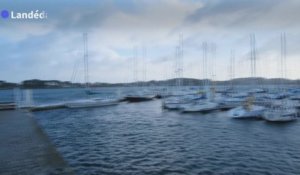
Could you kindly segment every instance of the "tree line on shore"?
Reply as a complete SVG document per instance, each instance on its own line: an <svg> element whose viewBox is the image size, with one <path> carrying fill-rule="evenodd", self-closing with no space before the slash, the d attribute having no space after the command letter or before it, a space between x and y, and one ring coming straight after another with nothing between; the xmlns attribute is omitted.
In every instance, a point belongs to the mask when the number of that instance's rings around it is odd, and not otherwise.
<svg viewBox="0 0 300 175"><path fill-rule="evenodd" d="M276 85L280 84L295 85L300 85L300 79L295 80L276 78L266 79L268 78L237 78L232 80L216 81L188 78L181 78L180 81L183 86L200 86L204 84L204 81L207 81L215 85L223 85L227 86L234 85ZM10 89L19 87L20 88L33 88L31 89L40 88L76 88L85 87L87 83L73 83L69 81L49 80L45 80L34 79L30 80L26 80L19 83L15 83L3 81L0 81L0 89ZM109 87L132 86L175 86L178 79L169 79L167 80L154 80L143 82L118 83L103 83L97 82L93 83L89 83L89 87Z"/></svg>

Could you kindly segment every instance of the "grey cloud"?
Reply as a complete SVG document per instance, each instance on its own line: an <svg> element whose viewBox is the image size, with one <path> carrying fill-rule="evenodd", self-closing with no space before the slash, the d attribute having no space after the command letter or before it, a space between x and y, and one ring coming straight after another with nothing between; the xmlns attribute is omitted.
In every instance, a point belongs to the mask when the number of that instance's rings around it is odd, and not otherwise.
<svg viewBox="0 0 300 175"><path fill-rule="evenodd" d="M300 16L299 9L300 5L300 1L290 0L283 1L279 0L212 0L208 1L205 1L204 6L200 8L195 11L184 20L188 24L194 23L198 23L203 25L203 27L208 26L226 28L239 28L246 29L250 28L259 29L266 29L282 27L289 25L299 27L299 24L295 23Z"/></svg>

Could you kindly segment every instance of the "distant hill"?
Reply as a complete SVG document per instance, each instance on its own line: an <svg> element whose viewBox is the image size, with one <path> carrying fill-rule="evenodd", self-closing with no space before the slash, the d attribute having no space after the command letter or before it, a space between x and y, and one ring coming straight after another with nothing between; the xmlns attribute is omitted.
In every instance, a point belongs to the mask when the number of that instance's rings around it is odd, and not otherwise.
<svg viewBox="0 0 300 175"><path fill-rule="evenodd" d="M24 88L67 88L84 87L85 85L81 83L72 83L68 81L48 80L43 80L33 79L31 80L25 80L19 84L15 83L11 83L3 81L0 81L0 89L9 89L17 87ZM294 80L275 78L270 79L264 78L238 78L233 80L221 81L217 81L205 80L216 85L228 85L232 84L237 85L255 85L253 84L268 85L284 84L291 85L300 85L300 80ZM94 83L90 83L90 87L108 87L131 86L175 86L178 79L169 79L167 80L157 80L159 81L154 80L143 82L121 83L102 83L98 82ZM204 84L204 80L189 78L182 78L181 81L183 86L200 86Z"/></svg>
<svg viewBox="0 0 300 175"><path fill-rule="evenodd" d="M3 89L8 89L13 88L18 86L18 84L14 83L4 82L6 81L0 81L0 88Z"/></svg>

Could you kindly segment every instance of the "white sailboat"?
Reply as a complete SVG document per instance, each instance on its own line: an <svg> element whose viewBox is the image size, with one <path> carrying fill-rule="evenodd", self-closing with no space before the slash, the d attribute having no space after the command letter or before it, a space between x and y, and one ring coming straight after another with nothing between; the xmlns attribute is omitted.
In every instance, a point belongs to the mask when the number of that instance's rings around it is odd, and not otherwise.
<svg viewBox="0 0 300 175"><path fill-rule="evenodd" d="M132 92L124 97L123 101L132 102L139 102L150 101L154 99L155 98L155 94L147 88L147 85L143 82L146 82L147 63L146 59L147 55L147 51L145 46L143 46L141 50L142 50L142 56L138 57L138 48L136 47L133 48L133 82L135 83L132 83L133 87L132 88ZM143 70L139 70L139 66L141 65ZM139 77L142 77L142 81L140 81ZM141 72L142 74L139 73Z"/></svg>
<svg viewBox="0 0 300 175"><path fill-rule="evenodd" d="M248 94L249 94L244 103L244 105L234 108L228 111L228 116L235 119L261 119L264 113L265 109L265 107L257 105L254 105L255 98L254 93L249 92ZM256 57L255 40L255 36L256 35L252 34L250 36L250 43L251 49L250 53L251 67L251 77L256 77Z"/></svg>
<svg viewBox="0 0 300 175"><path fill-rule="evenodd" d="M261 106L253 105L254 99L254 97L248 97L244 105L234 108L228 111L228 116L235 119L261 119L264 113L265 109L265 107Z"/></svg>
<svg viewBox="0 0 300 175"><path fill-rule="evenodd" d="M297 110L295 108L283 107L273 107L271 108L270 108L265 112L263 117L266 121L273 122L288 122L297 120Z"/></svg>
<svg viewBox="0 0 300 175"><path fill-rule="evenodd" d="M229 110L237 107L241 105L244 101L245 97L249 96L248 95L248 93L239 93L237 92L234 84L235 72L235 53L232 49L231 51L230 64L229 68L230 82L230 88L229 86L230 91L229 91L225 94L219 98L218 97L217 101L219 104L220 111L221 110Z"/></svg>
<svg viewBox="0 0 300 175"><path fill-rule="evenodd" d="M290 102L286 99L281 99L280 101L280 105L276 104L271 106L265 113L263 117L266 121L271 122L288 122L297 120L297 116L298 112L295 105L292 103L288 103ZM285 78L286 70L286 37L284 32L282 35L281 33L281 58L280 62L281 68L281 74L282 78ZM285 92L284 87L283 87L281 88L281 92ZM282 87L283 85L283 83L282 82Z"/></svg>
<svg viewBox="0 0 300 175"><path fill-rule="evenodd" d="M66 107L71 108L81 108L96 107L100 107L116 105L120 102L119 101L115 99L101 99L93 98L95 99L89 98L91 99L83 99L74 101L66 102L65 105ZM83 34L84 46L84 52L83 56L84 60L84 75L86 86L86 90L87 94L91 94L93 92L91 91L90 91L89 84L89 78L88 59L88 42L87 44L88 38L87 33L85 33Z"/></svg>
<svg viewBox="0 0 300 175"><path fill-rule="evenodd" d="M204 42L203 45L203 67L204 83L205 91L207 95L205 96L207 96L205 100L199 100L195 102L184 106L181 112L185 113L200 112L208 112L216 110L220 109L219 108L219 104L215 102L214 101L215 91L214 87L210 87L209 82L208 78L207 80L208 74L207 76L208 71L207 66L208 68L207 59L207 51L208 47L206 42ZM214 55L212 56L215 56L215 46L213 43L212 51ZM214 76L214 72L212 70L212 77Z"/></svg>
<svg viewBox="0 0 300 175"><path fill-rule="evenodd" d="M182 108L185 105L189 103L193 100L194 97L189 95L186 95L186 93L182 88L183 67L183 36L181 33L179 36L178 45L175 46L174 69L175 85L175 89L172 89L172 93L170 94L174 95L170 97L162 100L162 108L170 110L178 110Z"/></svg>

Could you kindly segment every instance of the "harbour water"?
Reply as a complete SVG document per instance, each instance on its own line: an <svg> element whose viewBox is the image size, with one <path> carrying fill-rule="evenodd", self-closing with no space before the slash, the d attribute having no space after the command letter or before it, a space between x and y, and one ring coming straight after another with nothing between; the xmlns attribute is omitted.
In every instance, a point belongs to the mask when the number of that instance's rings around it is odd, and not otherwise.
<svg viewBox="0 0 300 175"><path fill-rule="evenodd" d="M57 149L72 168L79 174L186 174L222 174L226 175L237 174L241 175L246 174L259 174L293 175L300 174L300 122L277 124L269 123L262 120L234 120L227 117L225 112L217 112L205 114L198 113L192 114L183 114L162 109L160 100L139 103L121 103L120 105L102 108L76 109L61 109L48 111L34 112L34 117L46 132ZM78 89L68 90L35 90L33 94L35 102L40 103L51 102L83 96L82 92ZM113 94L117 89L105 88L104 93Z"/></svg>

